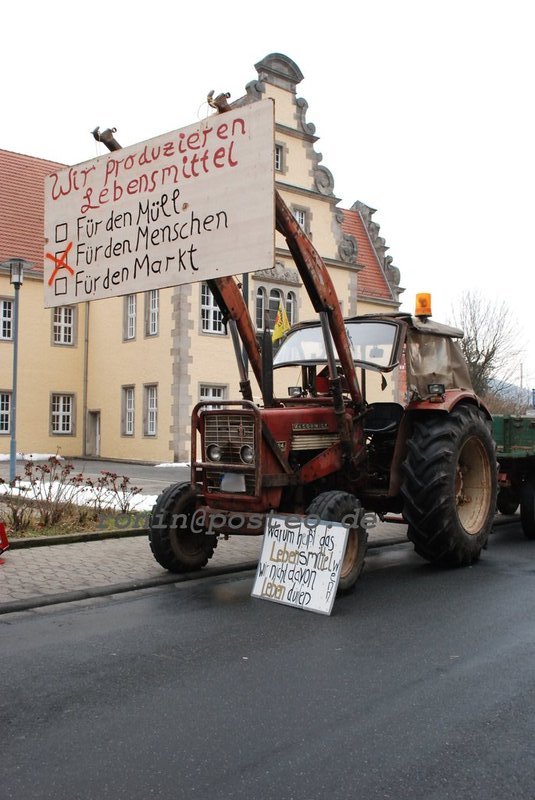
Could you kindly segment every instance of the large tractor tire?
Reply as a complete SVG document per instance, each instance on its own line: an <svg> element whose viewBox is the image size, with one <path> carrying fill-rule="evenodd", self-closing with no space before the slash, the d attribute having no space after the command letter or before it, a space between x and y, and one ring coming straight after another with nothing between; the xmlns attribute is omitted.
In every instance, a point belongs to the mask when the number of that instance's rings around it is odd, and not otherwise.
<svg viewBox="0 0 535 800"><path fill-rule="evenodd" d="M523 484L521 488L521 494L520 509L522 529L526 538L531 540L535 540L535 482L531 480Z"/></svg>
<svg viewBox="0 0 535 800"><path fill-rule="evenodd" d="M497 510L503 515L513 515L517 511L520 500L518 493L508 488L503 488L498 492L497 501Z"/></svg>
<svg viewBox="0 0 535 800"><path fill-rule="evenodd" d="M423 415L414 419L412 434L407 444L407 455L403 465L402 493L404 501L404 516L408 524L408 538L414 543L416 552L428 561L448 566L466 566L477 561L490 533L496 508L497 490L497 467L494 442L485 417L475 406L461 405L447 414L442 413Z"/></svg>
<svg viewBox="0 0 535 800"><path fill-rule="evenodd" d="M195 508L196 492L189 482L173 484L159 496L153 508L149 524L149 541L151 550L157 562L163 567L173 573L184 573L198 570L205 566L212 556L217 545L217 538L204 532L190 529Z"/></svg>
<svg viewBox="0 0 535 800"><path fill-rule="evenodd" d="M363 569L367 546L367 531L359 525L350 528L340 574L338 593L346 593L353 588ZM322 520L336 522L342 522L347 518L354 518L360 510L358 502L354 496L348 493L340 491L328 491L317 496L312 502L307 511L309 515L318 517Z"/></svg>

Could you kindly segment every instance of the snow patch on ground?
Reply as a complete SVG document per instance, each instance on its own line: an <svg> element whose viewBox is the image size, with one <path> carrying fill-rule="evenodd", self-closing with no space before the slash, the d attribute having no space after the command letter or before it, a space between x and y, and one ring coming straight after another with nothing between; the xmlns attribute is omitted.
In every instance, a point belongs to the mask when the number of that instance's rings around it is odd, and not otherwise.
<svg viewBox="0 0 535 800"><path fill-rule="evenodd" d="M188 462L168 462L170 463L166 463L156 464L155 467L158 468L164 468L175 467L190 468L191 464Z"/></svg>
<svg viewBox="0 0 535 800"><path fill-rule="evenodd" d="M111 492L97 492L89 487L84 487L82 491L79 487L62 486L59 482L53 482L45 485L45 497L56 498L61 493L62 502L73 502L77 505L84 505L95 506L97 499L100 508L104 510L120 510L120 504L118 498ZM32 500L39 500L38 487L33 487L26 481L17 482L17 488L10 488L8 483L0 484L0 495L9 493L15 496L22 496ZM157 499L157 495L145 495L137 494L132 496L129 505L129 511L143 512L151 511Z"/></svg>
<svg viewBox="0 0 535 800"><path fill-rule="evenodd" d="M34 453L30 454L22 453L17 453L15 458L19 461L46 461L50 458L54 457L61 461L64 457L54 454L46 454ZM6 454L0 453L0 461L10 461L10 454Z"/></svg>

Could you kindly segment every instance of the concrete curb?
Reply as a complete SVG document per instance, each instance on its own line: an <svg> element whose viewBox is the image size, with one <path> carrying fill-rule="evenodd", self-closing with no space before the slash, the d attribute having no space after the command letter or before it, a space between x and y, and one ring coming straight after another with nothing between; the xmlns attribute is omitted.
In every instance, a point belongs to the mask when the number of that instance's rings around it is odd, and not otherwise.
<svg viewBox="0 0 535 800"><path fill-rule="evenodd" d="M9 549L22 549L32 547L49 546L74 543L97 541L109 539L148 535L148 528L126 528L120 529L94 531L53 536L31 537L10 540L10 545Z"/></svg>
<svg viewBox="0 0 535 800"><path fill-rule="evenodd" d="M156 577L82 589L47 595L41 595L6 603L0 603L0 615L70 602L101 597L171 584L184 583L189 581L256 570L257 560L216 567L208 567L201 570L180 575L165 573ZM16 549L28 547L96 541L107 539L148 535L148 529L132 529L90 532L54 537L39 537L10 541L10 548ZM368 553L388 547L392 547L410 543L406 537L393 533L391 538L370 543L368 547ZM518 514L510 516L497 515L493 525L498 526L520 521Z"/></svg>
<svg viewBox="0 0 535 800"><path fill-rule="evenodd" d="M0 603L0 615L48 606L123 593L171 584L182 583L203 578L215 577L227 574L256 570L257 562L253 561L235 565L210 568L181 575L165 573L158 577L84 589L27 598L7 603Z"/></svg>
<svg viewBox="0 0 535 800"><path fill-rule="evenodd" d="M194 572L182 574L174 574L164 573L160 576L144 579L82 589L47 595L40 595L6 603L0 603L0 615L65 603L129 592L138 590L208 578L249 571L256 571L258 561L254 560L235 564L217 567L209 567ZM397 537L391 539L374 543L368 547L368 553L387 547L408 543L406 537Z"/></svg>

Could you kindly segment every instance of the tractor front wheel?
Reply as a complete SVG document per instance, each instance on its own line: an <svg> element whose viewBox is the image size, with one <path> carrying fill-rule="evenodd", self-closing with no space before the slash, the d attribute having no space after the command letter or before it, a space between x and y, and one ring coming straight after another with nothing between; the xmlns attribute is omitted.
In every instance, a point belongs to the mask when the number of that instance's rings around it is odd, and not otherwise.
<svg viewBox="0 0 535 800"><path fill-rule="evenodd" d="M184 573L198 570L205 566L212 556L217 545L217 538L213 535L207 535L204 530L197 530L194 519L196 492L189 482L172 485L159 496L153 508L149 524L149 544L156 561L163 567L173 573Z"/></svg>
<svg viewBox="0 0 535 800"><path fill-rule="evenodd" d="M353 588L363 569L367 546L367 531L358 524L357 518L361 509L355 497L348 493L340 491L329 491L318 495L309 506L307 513L311 516L315 516L322 520L335 522L354 521L354 525L349 529L347 543L341 568L338 592L343 593L347 592Z"/></svg>

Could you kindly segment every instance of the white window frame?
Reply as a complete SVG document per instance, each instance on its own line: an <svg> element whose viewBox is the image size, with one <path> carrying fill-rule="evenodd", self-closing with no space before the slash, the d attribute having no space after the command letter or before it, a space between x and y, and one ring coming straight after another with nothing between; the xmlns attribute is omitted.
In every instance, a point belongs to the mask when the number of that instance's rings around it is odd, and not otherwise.
<svg viewBox="0 0 535 800"><path fill-rule="evenodd" d="M159 310L160 304L159 289L154 289L145 293L145 334L147 337L159 335Z"/></svg>
<svg viewBox="0 0 535 800"><path fill-rule="evenodd" d="M275 143L274 158L274 165L275 171L279 172L283 172L284 156L284 148L282 144Z"/></svg>
<svg viewBox="0 0 535 800"><path fill-rule="evenodd" d="M210 384L200 384L199 389L199 400L203 401L212 400L227 400L228 387L226 385ZM215 403L207 407L211 409L220 407Z"/></svg>
<svg viewBox="0 0 535 800"><path fill-rule="evenodd" d="M70 346L74 346L75 342L75 328L76 312L74 307L70 306L59 306L52 309L52 340L54 345Z"/></svg>
<svg viewBox="0 0 535 800"><path fill-rule="evenodd" d="M290 325L293 326L297 320L297 298L296 293L292 291L288 291L286 295L286 300L285 304L288 320Z"/></svg>
<svg viewBox="0 0 535 800"><path fill-rule="evenodd" d="M8 341L12 341L13 337L13 327L14 301L9 298L0 298L0 340Z"/></svg>
<svg viewBox="0 0 535 800"><path fill-rule="evenodd" d="M307 214L306 210L302 208L298 208L294 207L292 211L294 217L302 229L306 232L307 218Z"/></svg>
<svg viewBox="0 0 535 800"><path fill-rule="evenodd" d="M255 317L256 329L259 331L263 331L265 322L266 296L266 291L264 287L258 287L255 299Z"/></svg>
<svg viewBox="0 0 535 800"><path fill-rule="evenodd" d="M281 303L284 303L284 295L282 289L275 287L270 289L268 301L269 321L271 330L274 327L278 311Z"/></svg>
<svg viewBox="0 0 535 800"><path fill-rule="evenodd" d="M273 286L268 290L263 286L259 286L256 291L255 300L255 325L258 332L263 331L264 327L265 313L267 307L269 311L269 325L273 328L281 301L286 311L290 325L294 325L297 321L297 307L298 305L297 294L294 290L286 291L282 286ZM262 319L261 325L259 324Z"/></svg>
<svg viewBox="0 0 535 800"><path fill-rule="evenodd" d="M127 436L134 436L135 430L135 387L132 385L122 387L122 435Z"/></svg>
<svg viewBox="0 0 535 800"><path fill-rule="evenodd" d="M222 320L222 315L213 295L206 282L202 282L200 291L201 301L201 329L203 333L221 335L225 333L224 326Z"/></svg>
<svg viewBox="0 0 535 800"><path fill-rule="evenodd" d="M75 398L73 393L51 393L51 411L50 418L51 434L55 436L58 435L74 435L75 405Z"/></svg>
<svg viewBox="0 0 535 800"><path fill-rule="evenodd" d="M136 294L130 294L125 296L124 301L124 323L123 336L124 340L129 341L134 340L136 336L137 306L137 298Z"/></svg>
<svg viewBox="0 0 535 800"><path fill-rule="evenodd" d="M153 437L157 436L158 410L158 384L144 384L144 436Z"/></svg>
<svg viewBox="0 0 535 800"><path fill-rule="evenodd" d="M225 335L225 327L223 324L223 318L221 312L207 283L204 280L201 284L201 331L204 333L214 334L217 336Z"/></svg>
<svg viewBox="0 0 535 800"><path fill-rule="evenodd" d="M12 391L0 391L0 435L7 435L11 433L11 429Z"/></svg>

